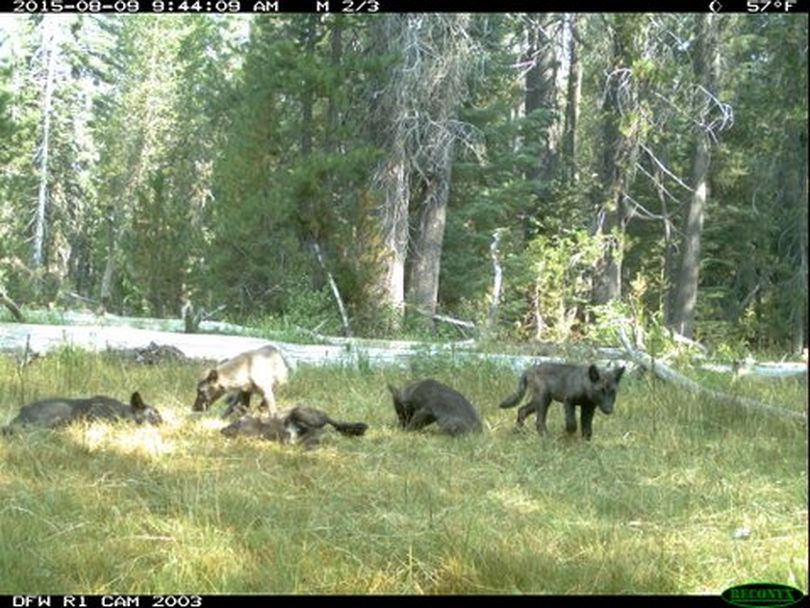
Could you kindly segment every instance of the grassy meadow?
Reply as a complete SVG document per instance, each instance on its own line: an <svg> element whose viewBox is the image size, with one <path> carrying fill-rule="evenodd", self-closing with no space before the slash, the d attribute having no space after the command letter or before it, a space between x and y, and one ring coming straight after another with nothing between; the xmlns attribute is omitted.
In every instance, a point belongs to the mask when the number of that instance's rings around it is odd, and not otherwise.
<svg viewBox="0 0 810 608"><path fill-rule="evenodd" d="M346 438L330 430L316 449L220 436L222 401L204 414L190 412L200 363L146 367L68 349L19 369L13 357L0 357L0 425L8 423L23 403L51 396L86 396L101 393L126 401L135 388L165 417L162 428L93 423L58 431L24 431L0 441L0 594L75 593L182 593L413 594L436 593L669 594L720 593L729 586L754 581L780 582L808 591L808 525L807 430L800 426L693 397L646 376L625 375L612 417L596 413L592 442L564 437L562 405L555 403L549 415L550 436L541 441L533 430L512 434L516 409L500 410L496 405L517 386L516 373L493 365L455 365L448 359L421 358L412 368L299 368L278 396L280 405L306 404L327 410L334 418L370 424L365 438ZM386 386L429 375L456 387L480 408L487 430L481 436L453 439L433 432L407 433L398 430ZM743 380L724 388L802 410L807 408L807 386L796 380ZM734 538L740 527L751 531L747 538Z"/></svg>

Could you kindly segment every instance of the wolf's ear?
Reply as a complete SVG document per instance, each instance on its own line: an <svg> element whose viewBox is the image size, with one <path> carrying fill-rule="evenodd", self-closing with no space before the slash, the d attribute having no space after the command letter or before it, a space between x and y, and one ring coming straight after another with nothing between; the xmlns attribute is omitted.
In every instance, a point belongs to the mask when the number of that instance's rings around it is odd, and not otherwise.
<svg viewBox="0 0 810 608"><path fill-rule="evenodd" d="M588 369L588 375L590 380L594 383L598 382L600 378L600 374L598 369L595 364L591 364Z"/></svg>
<svg viewBox="0 0 810 608"><path fill-rule="evenodd" d="M395 387L390 384L387 383L387 387L392 396L395 400L399 398L399 391Z"/></svg>
<svg viewBox="0 0 810 608"><path fill-rule="evenodd" d="M623 366L617 369L614 374L614 378L617 384L619 382L622 376L625 371L625 367Z"/></svg>
<svg viewBox="0 0 810 608"><path fill-rule="evenodd" d="M131 407L136 410L142 410L147 408L141 397L138 391L132 393L131 397L130 402Z"/></svg>
<svg viewBox="0 0 810 608"><path fill-rule="evenodd" d="M218 373L216 369L211 369L208 373L206 377L206 381L209 382L216 382L218 379Z"/></svg>

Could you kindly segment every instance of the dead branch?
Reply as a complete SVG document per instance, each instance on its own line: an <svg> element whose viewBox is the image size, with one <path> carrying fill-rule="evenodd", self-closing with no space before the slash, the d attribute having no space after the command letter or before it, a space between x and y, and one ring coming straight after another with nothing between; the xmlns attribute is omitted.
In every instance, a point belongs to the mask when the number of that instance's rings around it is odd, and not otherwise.
<svg viewBox="0 0 810 608"><path fill-rule="evenodd" d="M19 322L25 322L25 319L16 303L8 297L4 291L0 291L0 301L11 313L14 318Z"/></svg>
<svg viewBox="0 0 810 608"><path fill-rule="evenodd" d="M337 305L342 322L344 335L351 338L352 333L347 313L342 299L336 283L331 272L327 268L322 255L321 250L317 242L313 242L313 247L318 263L326 274L332 293Z"/></svg>
<svg viewBox="0 0 810 608"><path fill-rule="evenodd" d="M490 248L490 254L492 261L494 274L492 299L489 312L489 323L490 327L494 327L497 316L498 309L502 286L503 272L500 260L500 252L499 248L501 235L501 229L496 229L493 233Z"/></svg>
<svg viewBox="0 0 810 608"><path fill-rule="evenodd" d="M434 314L420 310L419 308L410 304L406 303L406 306L410 308L419 314L428 317L435 321L441 321L458 327L474 331L478 330L476 326L473 322L457 319L444 315Z"/></svg>
<svg viewBox="0 0 810 608"><path fill-rule="evenodd" d="M707 355L709 351L707 347L703 345L698 342L684 336L677 332L671 329L669 331L671 338L675 341L686 345L692 347L697 348L702 354Z"/></svg>
<svg viewBox="0 0 810 608"><path fill-rule="evenodd" d="M618 329L619 338L629 358L640 366L653 372L657 377L678 385L693 393L707 395L716 400L750 410L780 417L794 419L803 426L807 426L807 417L806 413L794 411L786 407L767 404L750 399L731 395L712 389L707 388L692 380L676 372L662 363L654 359L649 355L632 347L624 327L619 324Z"/></svg>

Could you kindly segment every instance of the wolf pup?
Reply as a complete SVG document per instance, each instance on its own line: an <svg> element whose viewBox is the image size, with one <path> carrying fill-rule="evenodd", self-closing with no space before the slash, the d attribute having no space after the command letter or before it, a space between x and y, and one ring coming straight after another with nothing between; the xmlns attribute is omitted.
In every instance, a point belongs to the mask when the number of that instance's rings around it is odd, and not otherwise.
<svg viewBox="0 0 810 608"><path fill-rule="evenodd" d="M280 351L273 346L268 345L258 349L242 353L221 363L217 367L205 371L201 376L197 386L197 397L192 407L193 411L205 410L225 393L236 393L239 398L228 398L229 405L224 414L225 418L236 410L248 411L251 394L256 393L261 397L260 408L269 410L271 414L276 414L276 405L274 395L275 388L288 382L289 368Z"/></svg>
<svg viewBox="0 0 810 608"><path fill-rule="evenodd" d="M546 422L547 411L552 399L564 403L565 415L565 427L567 432L575 433L577 429L575 406L581 406L581 435L588 441L592 435L592 421L596 407L606 414L612 413L615 401L618 384L625 370L624 366L611 371L598 369L596 365L583 366L564 364L547 363L529 367L521 376L517 392L506 399L500 404L500 408L509 408L518 404L529 388L532 400L518 409L517 426L522 428L525 418L533 412L537 414L536 425L537 430L541 435L547 433Z"/></svg>
<svg viewBox="0 0 810 608"><path fill-rule="evenodd" d="M144 403L139 393L134 391L128 405L109 397L100 395L83 399L48 399L35 402L22 407L18 416L6 427L2 429L3 434L12 434L17 426L32 425L48 428L57 428L81 420L117 420L121 419L133 421L138 424L146 422L155 425L162 424L162 418L156 409Z"/></svg>
<svg viewBox="0 0 810 608"><path fill-rule="evenodd" d="M408 384L399 390L390 385L388 387L391 393L395 410L401 427L407 430L418 430L435 422L443 432L455 436L470 432L481 432L482 424L478 413L465 397L453 389L433 379L426 379Z"/></svg>
<svg viewBox="0 0 810 608"><path fill-rule="evenodd" d="M361 422L351 423L336 421L320 410L303 406L298 406L270 417L266 420L250 415L245 415L220 431L227 437L246 436L257 436L264 439L286 443L302 443L308 446L314 446L318 441L319 435L323 432L325 425L329 424L342 434L352 436L362 436L368 428L367 424Z"/></svg>

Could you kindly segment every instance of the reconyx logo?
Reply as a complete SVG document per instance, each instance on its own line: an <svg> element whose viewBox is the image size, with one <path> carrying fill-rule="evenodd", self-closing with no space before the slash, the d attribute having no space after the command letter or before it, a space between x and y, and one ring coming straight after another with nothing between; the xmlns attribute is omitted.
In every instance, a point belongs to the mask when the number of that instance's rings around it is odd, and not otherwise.
<svg viewBox="0 0 810 608"><path fill-rule="evenodd" d="M802 592L795 588L785 585L773 583L751 583L736 586L725 590L720 596L728 603L741 608L758 608L762 607L777 608L790 606L800 601L803 596Z"/></svg>

